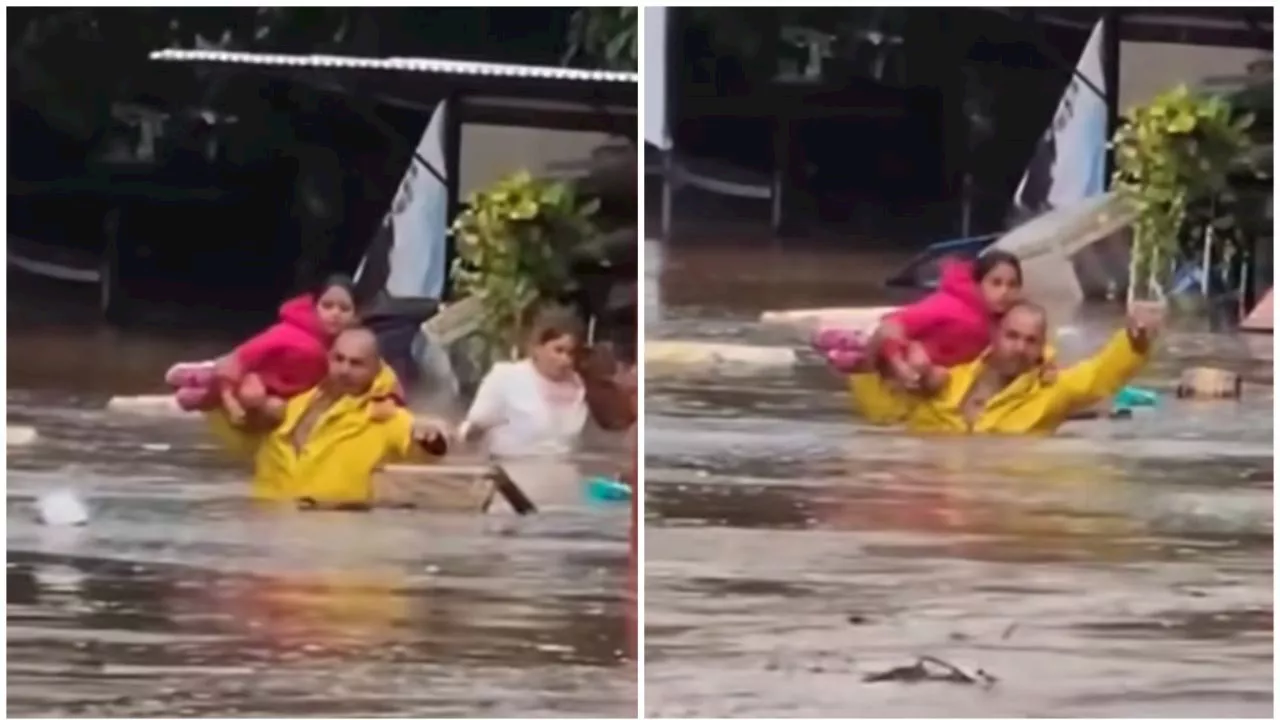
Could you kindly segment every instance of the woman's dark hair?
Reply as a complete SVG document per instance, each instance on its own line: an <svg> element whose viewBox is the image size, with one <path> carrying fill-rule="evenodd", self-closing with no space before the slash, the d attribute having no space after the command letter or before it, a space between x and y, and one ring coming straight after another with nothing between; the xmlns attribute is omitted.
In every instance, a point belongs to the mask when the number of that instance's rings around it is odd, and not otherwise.
<svg viewBox="0 0 1280 720"><path fill-rule="evenodd" d="M336 287L345 290L352 299L353 305L356 301L355 286L354 281L348 276L344 274L333 274L316 284L311 290L312 297L318 300L326 292L330 289Z"/></svg>
<svg viewBox="0 0 1280 720"><path fill-rule="evenodd" d="M544 308L534 313L528 336L529 342L534 345L540 345L557 340L567 335L581 340L583 336L582 323L576 314L569 310L558 308Z"/></svg>
<svg viewBox="0 0 1280 720"><path fill-rule="evenodd" d="M1021 263L1017 256L1006 251L998 250L990 250L978 256L973 264L973 279L980 283L986 276L998 267L1005 265L1012 267L1017 276L1018 285L1022 285L1023 275Z"/></svg>

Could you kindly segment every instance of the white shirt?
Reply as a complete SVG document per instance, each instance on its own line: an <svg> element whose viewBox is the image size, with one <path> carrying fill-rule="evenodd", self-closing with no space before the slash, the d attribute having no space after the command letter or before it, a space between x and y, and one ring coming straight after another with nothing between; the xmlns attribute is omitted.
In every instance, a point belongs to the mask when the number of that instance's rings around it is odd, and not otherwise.
<svg viewBox="0 0 1280 720"><path fill-rule="evenodd" d="M579 381L575 389L565 393L565 401L553 401L548 396L551 388L563 393L564 389L541 375L527 359L517 362L501 362L495 365L482 381L466 419L466 425L484 428L488 452L498 458L562 455L572 452L583 430L588 414L584 389Z"/></svg>

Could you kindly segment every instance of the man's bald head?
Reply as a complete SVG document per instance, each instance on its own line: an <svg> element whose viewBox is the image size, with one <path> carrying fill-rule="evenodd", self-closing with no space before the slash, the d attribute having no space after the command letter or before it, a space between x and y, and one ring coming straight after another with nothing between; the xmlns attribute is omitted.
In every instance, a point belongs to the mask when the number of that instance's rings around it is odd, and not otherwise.
<svg viewBox="0 0 1280 720"><path fill-rule="evenodd" d="M343 330L334 340L334 346L343 345L348 352L374 358L379 357L379 351L377 337L373 331L364 327L352 327Z"/></svg>
<svg viewBox="0 0 1280 720"><path fill-rule="evenodd" d="M997 328L988 361L990 367L1010 379L1039 365L1043 361L1048 324L1047 313L1043 307L1034 303L1024 301L1014 305L1004 314Z"/></svg>
<svg viewBox="0 0 1280 720"><path fill-rule="evenodd" d="M1041 306L1035 303L1027 301L1020 301L1011 307L1002 317L1001 324L1012 323L1025 327L1037 326L1042 336L1047 331L1048 319L1047 311Z"/></svg>
<svg viewBox="0 0 1280 720"><path fill-rule="evenodd" d="M361 327L347 328L336 337L330 350L328 382L334 388L344 393L356 395L366 392L372 384L381 367L381 361L377 337L371 330Z"/></svg>

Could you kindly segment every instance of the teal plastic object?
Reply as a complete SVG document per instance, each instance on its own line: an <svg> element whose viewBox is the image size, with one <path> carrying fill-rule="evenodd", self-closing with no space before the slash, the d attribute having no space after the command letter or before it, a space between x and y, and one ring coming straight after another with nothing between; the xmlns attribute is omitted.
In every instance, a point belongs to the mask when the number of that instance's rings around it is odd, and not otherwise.
<svg viewBox="0 0 1280 720"><path fill-rule="evenodd" d="M1153 407L1159 403L1159 395L1154 391L1126 385L1113 399L1113 410L1129 410L1142 407Z"/></svg>
<svg viewBox="0 0 1280 720"><path fill-rule="evenodd" d="M584 489L588 500L594 503L605 504L630 502L632 495L632 489L628 484L621 482L614 478L603 476L595 476L587 478Z"/></svg>

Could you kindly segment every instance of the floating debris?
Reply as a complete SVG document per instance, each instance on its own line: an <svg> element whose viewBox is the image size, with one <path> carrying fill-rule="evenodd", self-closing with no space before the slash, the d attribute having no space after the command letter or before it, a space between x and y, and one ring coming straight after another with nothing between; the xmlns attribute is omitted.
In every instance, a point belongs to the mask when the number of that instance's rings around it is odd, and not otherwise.
<svg viewBox="0 0 1280 720"><path fill-rule="evenodd" d="M914 664L892 668L888 670L864 675L863 681L869 683L892 681L910 683L930 681L960 684L976 684L988 689L997 682L996 678L979 668L971 674L948 662L932 656L920 656Z"/></svg>

